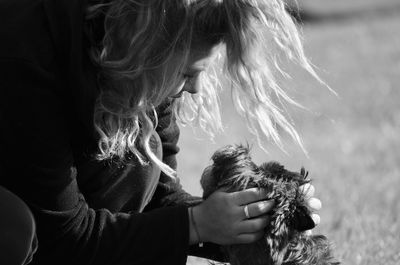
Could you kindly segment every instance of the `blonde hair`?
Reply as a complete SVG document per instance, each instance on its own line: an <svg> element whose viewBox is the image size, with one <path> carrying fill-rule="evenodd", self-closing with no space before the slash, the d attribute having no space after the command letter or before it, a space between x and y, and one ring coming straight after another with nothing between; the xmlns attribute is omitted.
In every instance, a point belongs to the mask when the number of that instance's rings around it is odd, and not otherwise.
<svg viewBox="0 0 400 265"><path fill-rule="evenodd" d="M220 53L225 60L224 71L231 83L233 101L238 112L246 118L249 130L258 138L261 147L265 138L283 148L277 128L283 129L302 147L302 142L294 127L285 116L280 108L282 102L298 105L279 85L275 77L276 73L286 76L277 63L281 52L292 61L298 64L319 80L304 53L299 33L294 22L285 9L285 1L277 0L114 0L106 4L104 25L105 32L100 49L93 49L92 57L101 67L104 80L95 110L95 126L100 135L98 159L107 159L115 156L123 160L129 150L143 163L147 161L146 157L157 165L169 176L174 176L175 171L158 159L152 152L149 146L149 140L157 125L155 109L182 83L182 74L187 63L191 50L201 46L214 47L221 46ZM190 123L195 122L212 136L222 130L217 93L219 80L210 67L210 71L203 72L198 80L203 88L198 95L190 96L186 95L175 101L175 115L183 122ZM88 18L95 17L105 5L95 5L88 8ZM143 146L144 154L139 151L138 146ZM171 67L175 67L171 73Z"/></svg>

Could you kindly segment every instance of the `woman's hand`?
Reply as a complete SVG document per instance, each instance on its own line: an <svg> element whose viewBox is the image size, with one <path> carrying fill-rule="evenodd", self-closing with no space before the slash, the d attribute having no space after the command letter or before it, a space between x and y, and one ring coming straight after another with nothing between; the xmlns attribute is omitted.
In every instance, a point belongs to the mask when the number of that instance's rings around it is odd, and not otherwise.
<svg viewBox="0 0 400 265"><path fill-rule="evenodd" d="M190 217L190 244L202 242L212 242L222 245L251 243L256 241L261 238L269 221L269 216L266 214L274 207L274 201L263 200L266 196L265 190L257 188L253 188L242 191L228 193L221 191L216 191L200 205L193 207ZM317 226L320 222L320 216L314 212L321 210L321 201L314 197L315 190L314 186L308 183L299 188L304 192L309 207L312 212L311 217ZM246 215L246 205L248 214L249 218ZM309 229L306 233L312 233Z"/></svg>
<svg viewBox="0 0 400 265"><path fill-rule="evenodd" d="M314 186L309 183L308 183L300 187L300 188L303 192L307 201L308 206L313 213L312 212L311 217L313 220L315 225L317 226L320 222L320 216L317 214L315 212L321 209L322 205L320 200L314 197L315 190ZM305 232L311 235L311 230L309 230Z"/></svg>
<svg viewBox="0 0 400 265"><path fill-rule="evenodd" d="M266 198L266 193L263 189L255 188L245 190L236 192L228 193L221 191L216 191L200 205L193 207L192 211L192 216L195 220L190 220L190 244L201 242L213 242L221 245L249 243L254 242L261 238L269 221L269 216L265 215L273 208L274 202L262 200ZM199 235L197 237L196 227ZM246 216L246 210L249 217ZM244 209L247 205L247 210Z"/></svg>

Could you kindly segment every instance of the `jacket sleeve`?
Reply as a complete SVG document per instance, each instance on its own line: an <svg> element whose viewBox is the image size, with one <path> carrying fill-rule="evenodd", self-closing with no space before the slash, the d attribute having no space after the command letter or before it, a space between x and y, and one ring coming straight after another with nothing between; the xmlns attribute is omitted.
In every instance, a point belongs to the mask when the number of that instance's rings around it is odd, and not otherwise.
<svg viewBox="0 0 400 265"><path fill-rule="evenodd" d="M77 184L68 118L68 112L71 108L63 100L53 73L21 59L0 59L0 143L1 147L0 158L0 182L21 197L31 208L37 223L37 231L39 242L39 248L33 259L33 264L145 264L185 264L188 247L188 224L187 207L181 205L159 209L140 214L112 213L105 209L95 210L89 207Z"/></svg>

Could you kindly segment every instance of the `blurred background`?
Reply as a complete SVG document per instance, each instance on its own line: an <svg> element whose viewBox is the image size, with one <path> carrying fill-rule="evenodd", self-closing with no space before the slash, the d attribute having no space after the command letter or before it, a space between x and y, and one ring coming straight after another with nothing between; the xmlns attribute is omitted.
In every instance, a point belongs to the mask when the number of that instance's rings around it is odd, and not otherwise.
<svg viewBox="0 0 400 265"><path fill-rule="evenodd" d="M258 163L273 160L279 161L291 170L299 170L302 165L308 170L316 188L316 196L322 200L323 208L320 212L322 222L313 232L325 234L333 241L336 255L343 264L382 265L400 265L400 0L299 0L300 13L294 11L294 16L301 21L307 54L317 69L318 74L338 93L338 97L298 68L292 70L293 81L285 83L293 97L310 110L293 109L292 117L309 153L308 157L287 138L286 154L271 145L267 154L259 149L253 137L248 133L243 120L234 113L228 90L222 96L222 110L225 123L226 133L211 142L204 136L193 132L192 128L182 128L178 173L186 190L196 195L202 194L199 182L204 167L210 163L210 157L215 150L227 144L248 143L253 146L252 152L254 160ZM208 264L206 260L189 258L188 265Z"/></svg>

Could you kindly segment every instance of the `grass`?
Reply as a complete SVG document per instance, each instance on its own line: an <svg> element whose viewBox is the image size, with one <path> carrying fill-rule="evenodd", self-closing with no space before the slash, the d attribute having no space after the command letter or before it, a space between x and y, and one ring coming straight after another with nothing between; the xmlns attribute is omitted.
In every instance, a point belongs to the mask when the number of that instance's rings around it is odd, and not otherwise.
<svg viewBox="0 0 400 265"><path fill-rule="evenodd" d="M308 169L316 187L316 195L323 201L323 208L320 212L323 221L314 233L324 233L334 242L336 255L344 264L361 265L400 265L400 74L400 16L398 15L362 17L341 21L331 21L327 23L307 24L304 29L307 53L318 68L324 80L340 95L338 99L301 71L294 71L294 81L287 84L298 101L310 108L312 112L298 110L292 114L309 154L307 158L299 149L289 142L287 150L290 155L286 155L272 147L269 154L265 154L254 145L253 156L256 161L278 160L294 171L303 165ZM202 170L208 164L210 155L218 148L227 144L248 142L252 143L252 139L237 116L232 115L232 106L224 101L223 107L227 130L225 136L218 137L214 144L193 134L189 128L183 128L180 146L182 150L179 158L179 175L185 188L193 194L201 195L199 181ZM207 264L204 260L192 258L187 263L192 265Z"/></svg>

